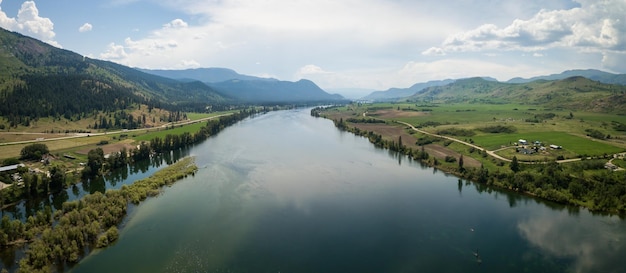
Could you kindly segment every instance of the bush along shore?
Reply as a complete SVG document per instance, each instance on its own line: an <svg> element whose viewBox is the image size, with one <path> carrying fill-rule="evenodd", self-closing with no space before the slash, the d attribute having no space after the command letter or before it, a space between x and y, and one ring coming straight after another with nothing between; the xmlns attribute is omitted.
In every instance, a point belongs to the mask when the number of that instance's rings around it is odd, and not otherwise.
<svg viewBox="0 0 626 273"><path fill-rule="evenodd" d="M63 209L52 214L48 211L29 218L25 225L19 220L9 221L8 216L3 217L2 222L3 231L0 236L4 238L4 245L19 242L30 242L24 256L19 262L19 268L17 272L42 272L63 271L65 265L76 263L82 257L93 249L106 247L118 239L118 225L122 222L130 203L137 204L149 197L159 194L163 186L170 185L177 181L195 173L198 169L193 157L186 157L146 178L137 181L131 185L124 185L120 190L108 190L105 194L98 192L86 196L78 201L67 202L63 204Z"/></svg>
<svg viewBox="0 0 626 273"><path fill-rule="evenodd" d="M465 155L479 159L486 160L493 166L488 168L482 165L478 168L464 166L463 153L459 157L447 156L444 161L429 155L424 149L424 145L441 142L446 146L446 140L429 136L417 140L416 145L420 147L416 149L406 147L401 138L396 141L389 140L390 136L381 135L371 131L362 130L347 121L333 119L335 125L338 129L346 131L368 138L370 142L377 147L392 150L406 155L429 166L479 184L516 192L563 204L584 207L593 212L618 214L621 218L626 216L626 171L617 172L605 169L605 159L589 159L563 164L553 161L536 164L527 164L518 161L514 156L512 162L505 162L494 158L488 159L486 152L470 148ZM322 108L316 108L311 111L311 115L318 117L324 117ZM429 140L424 142L424 138Z"/></svg>

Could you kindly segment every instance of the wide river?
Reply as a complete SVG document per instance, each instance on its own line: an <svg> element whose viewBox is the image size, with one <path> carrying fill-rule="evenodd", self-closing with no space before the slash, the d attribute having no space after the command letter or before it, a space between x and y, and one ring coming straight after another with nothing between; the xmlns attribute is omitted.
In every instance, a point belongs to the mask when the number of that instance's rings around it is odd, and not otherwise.
<svg viewBox="0 0 626 273"><path fill-rule="evenodd" d="M105 250L94 252L71 270L75 273L120 272L488 272L626 272L626 221L614 216L591 215L587 210L561 206L506 192L485 188L422 166L404 157L376 148L365 139L337 130L330 120L311 117L308 109L267 113L241 122L189 150L201 168L198 173L166 189L162 195L149 199L133 210L121 230L119 241Z"/></svg>

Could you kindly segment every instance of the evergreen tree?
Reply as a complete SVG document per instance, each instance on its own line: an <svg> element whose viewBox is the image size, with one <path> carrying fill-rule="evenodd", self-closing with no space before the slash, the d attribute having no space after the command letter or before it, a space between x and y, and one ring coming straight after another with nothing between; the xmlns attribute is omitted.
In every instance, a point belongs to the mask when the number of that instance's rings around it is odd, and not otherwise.
<svg viewBox="0 0 626 273"><path fill-rule="evenodd" d="M520 170L520 166L518 160L516 156L513 156L512 160L510 164L510 169L515 173L516 173Z"/></svg>

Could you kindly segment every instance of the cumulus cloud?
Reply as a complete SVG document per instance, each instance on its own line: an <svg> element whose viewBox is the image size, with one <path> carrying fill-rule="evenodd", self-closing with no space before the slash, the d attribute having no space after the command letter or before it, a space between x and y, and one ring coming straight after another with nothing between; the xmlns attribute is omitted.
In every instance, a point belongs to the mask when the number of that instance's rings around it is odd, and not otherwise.
<svg viewBox="0 0 626 273"><path fill-rule="evenodd" d="M84 32L88 32L92 30L93 28L93 27L90 23L86 23L84 24L79 28L79 32L83 33Z"/></svg>
<svg viewBox="0 0 626 273"><path fill-rule="evenodd" d="M444 56L446 55L445 51L441 48L437 47L432 47L422 52L422 55L431 56Z"/></svg>
<svg viewBox="0 0 626 273"><path fill-rule="evenodd" d="M118 45L114 43L110 43L107 49L104 53L100 54L100 58L106 59L109 60L121 60L127 57L128 55L123 45Z"/></svg>
<svg viewBox="0 0 626 273"><path fill-rule="evenodd" d="M563 47L574 47L582 50L593 51L617 50L622 51L626 49L626 20L623 20L623 12L626 8L626 2L622 0L593 1L579 0L581 7L564 10L542 10L531 18L526 20L517 19L505 27L499 27L493 24L484 24L474 29L450 36L441 44L444 50L457 52L491 50L511 50L534 51Z"/></svg>
<svg viewBox="0 0 626 273"><path fill-rule="evenodd" d="M301 67L298 71L298 74L301 75L320 74L328 74L329 72L324 71L321 67L311 64Z"/></svg>
<svg viewBox="0 0 626 273"><path fill-rule="evenodd" d="M188 25L184 20L180 19L175 19L170 22L164 25L164 27L171 28L184 28L188 27Z"/></svg>
<svg viewBox="0 0 626 273"><path fill-rule="evenodd" d="M55 46L60 47L60 44L54 40L56 34L53 30L54 26L53 22L49 18L41 17L34 1L25 1L21 6L16 17L10 17L0 9L0 26L9 30L18 32L38 39ZM1 6L2 1L0 1Z"/></svg>

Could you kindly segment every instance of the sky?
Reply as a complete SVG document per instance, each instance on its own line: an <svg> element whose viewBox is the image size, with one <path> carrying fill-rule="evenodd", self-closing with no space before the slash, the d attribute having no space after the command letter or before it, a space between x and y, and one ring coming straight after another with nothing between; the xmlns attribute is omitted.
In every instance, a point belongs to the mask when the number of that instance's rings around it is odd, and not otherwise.
<svg viewBox="0 0 626 273"><path fill-rule="evenodd" d="M133 67L156 69L181 69L205 67L220 67L229 68L243 74L289 80L310 79L326 90L352 88L383 90L393 87L404 88L420 82L480 76L488 76L503 81L516 77L529 77L558 73L572 69L597 69L621 74L626 72L626 0L317 0L110 0L88 1L62 0L0 0L0 26L89 57L108 60Z"/></svg>

